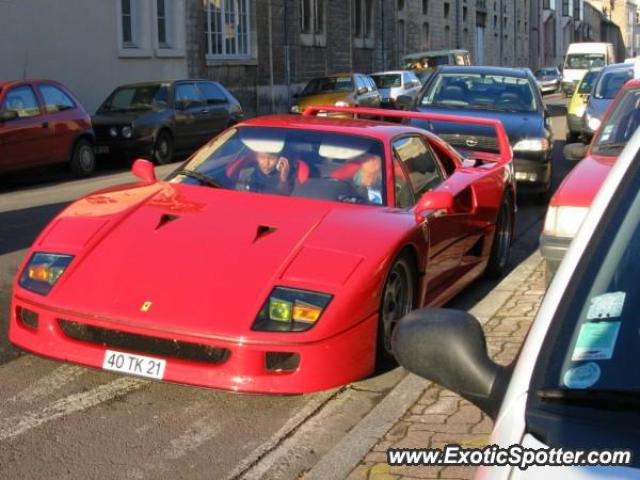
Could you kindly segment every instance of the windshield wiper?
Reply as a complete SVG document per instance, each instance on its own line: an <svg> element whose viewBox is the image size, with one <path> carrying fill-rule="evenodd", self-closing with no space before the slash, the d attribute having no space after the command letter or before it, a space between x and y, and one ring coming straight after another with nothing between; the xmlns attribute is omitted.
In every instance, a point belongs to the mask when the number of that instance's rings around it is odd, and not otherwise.
<svg viewBox="0 0 640 480"><path fill-rule="evenodd" d="M606 409L615 409L619 408L640 410L640 392L636 391L593 389L565 389L557 388L555 389L545 389L537 391L537 397L544 401L554 402L575 405L589 406Z"/></svg>
<svg viewBox="0 0 640 480"><path fill-rule="evenodd" d="M223 188L222 185L212 178L196 171L188 170L180 170L174 175L182 175L188 177L193 178L197 180L202 184L214 188Z"/></svg>

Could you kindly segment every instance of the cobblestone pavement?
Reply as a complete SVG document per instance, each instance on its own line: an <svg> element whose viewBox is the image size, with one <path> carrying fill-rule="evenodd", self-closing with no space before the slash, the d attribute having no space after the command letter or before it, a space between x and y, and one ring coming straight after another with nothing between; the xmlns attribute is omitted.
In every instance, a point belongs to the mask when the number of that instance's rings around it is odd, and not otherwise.
<svg viewBox="0 0 640 480"><path fill-rule="evenodd" d="M388 432L366 456L358 467L348 476L348 480L382 480L429 479L434 478L455 480L472 478L475 469L471 467L391 467L386 462L386 451L390 448L440 448L449 443L459 443L466 447L481 447L486 445L492 428L492 420L477 408L457 395L434 384L429 385L422 396ZM496 362L509 364L517 353L541 302L544 292L544 267L540 264L496 313L483 326L487 339L489 352Z"/></svg>

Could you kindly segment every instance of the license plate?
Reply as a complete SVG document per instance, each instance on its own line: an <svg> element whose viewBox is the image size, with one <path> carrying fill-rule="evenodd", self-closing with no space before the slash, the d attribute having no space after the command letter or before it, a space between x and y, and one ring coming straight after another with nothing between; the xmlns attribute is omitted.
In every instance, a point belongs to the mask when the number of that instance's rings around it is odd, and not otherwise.
<svg viewBox="0 0 640 480"><path fill-rule="evenodd" d="M166 364L165 360L136 355L115 351L107 350L103 362L102 369L156 379L163 379Z"/></svg>
<svg viewBox="0 0 640 480"><path fill-rule="evenodd" d="M95 153L98 154L106 154L110 151L108 146L96 146L94 149Z"/></svg>

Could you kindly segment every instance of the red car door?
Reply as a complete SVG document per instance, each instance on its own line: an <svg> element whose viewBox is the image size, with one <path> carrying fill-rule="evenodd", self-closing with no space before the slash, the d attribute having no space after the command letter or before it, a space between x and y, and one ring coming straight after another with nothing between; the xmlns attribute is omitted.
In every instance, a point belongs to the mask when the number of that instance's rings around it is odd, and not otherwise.
<svg viewBox="0 0 640 480"><path fill-rule="evenodd" d="M15 118L6 117L0 124L0 171L12 170L48 162L50 158L50 153L47 147L49 132L48 125L33 88L28 84L21 84L7 88L0 105L0 112L14 112Z"/></svg>
<svg viewBox="0 0 640 480"><path fill-rule="evenodd" d="M85 114L72 98L58 86L48 83L43 82L35 85L37 92L40 96L44 109L46 121L48 124L49 135L46 141L50 155L49 161L53 163L61 163L69 160L74 141L80 129L79 123L84 119Z"/></svg>
<svg viewBox="0 0 640 480"><path fill-rule="evenodd" d="M455 212L443 215L439 212L433 212L423 220L422 227L429 239L428 265L426 275L427 285L427 303L441 296L451 283L451 277L456 276L465 248L465 240L468 230L468 215L463 208L456 208ZM447 188L447 181L446 174L430 145L419 135L410 135L396 139L392 144L394 155L406 173L413 195L414 202L417 202L422 195L429 191L438 189ZM462 199L456 198L457 203Z"/></svg>

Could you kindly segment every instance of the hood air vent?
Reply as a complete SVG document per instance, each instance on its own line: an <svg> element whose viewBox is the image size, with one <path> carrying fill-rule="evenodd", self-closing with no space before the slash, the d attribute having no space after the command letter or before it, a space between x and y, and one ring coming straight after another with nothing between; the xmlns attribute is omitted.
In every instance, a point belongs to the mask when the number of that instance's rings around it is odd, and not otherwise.
<svg viewBox="0 0 640 480"><path fill-rule="evenodd" d="M168 223L178 219L180 218L179 216L170 214L163 214L161 217L156 229L157 230L159 229Z"/></svg>
<svg viewBox="0 0 640 480"><path fill-rule="evenodd" d="M266 236L277 231L277 228L264 225L259 225L257 229L256 235L254 239L254 243Z"/></svg>

